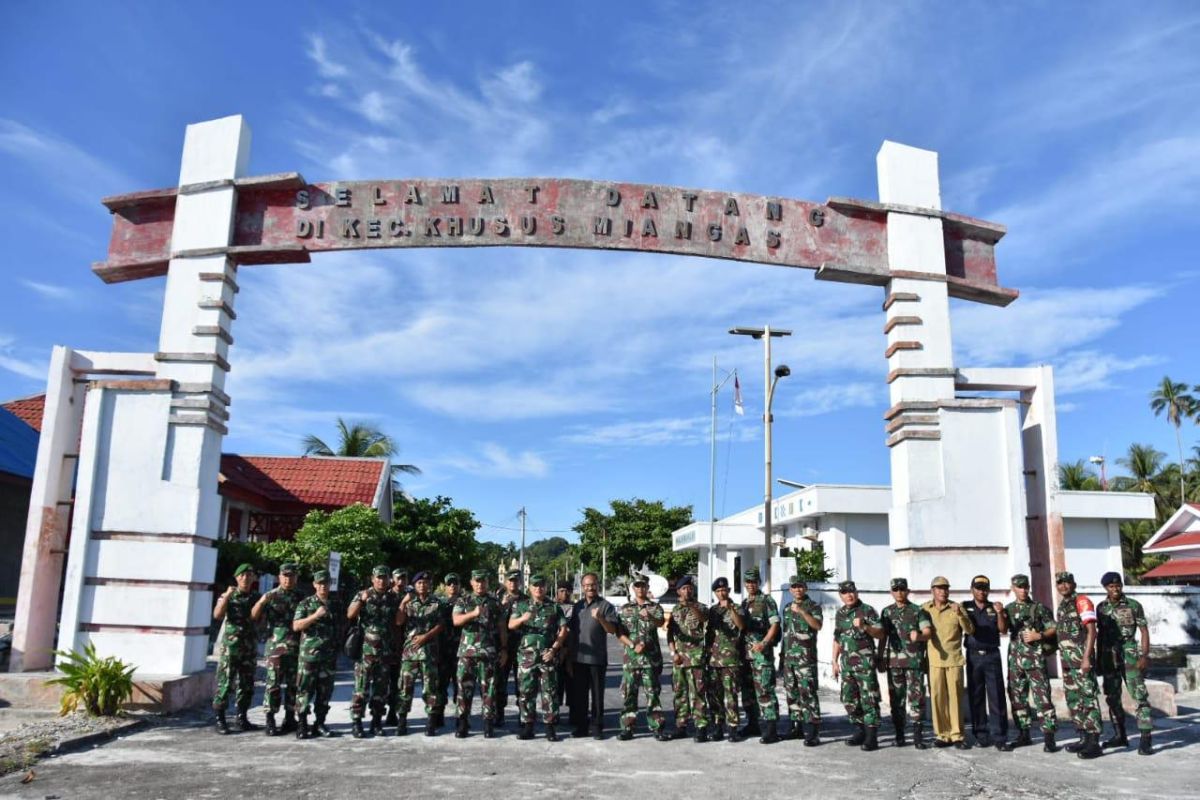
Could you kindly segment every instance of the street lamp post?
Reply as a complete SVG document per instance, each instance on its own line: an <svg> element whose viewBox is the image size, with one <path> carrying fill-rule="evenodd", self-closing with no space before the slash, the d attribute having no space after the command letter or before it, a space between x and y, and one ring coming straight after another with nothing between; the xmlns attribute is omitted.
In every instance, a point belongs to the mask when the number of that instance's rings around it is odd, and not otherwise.
<svg viewBox="0 0 1200 800"><path fill-rule="evenodd" d="M1107 491L1108 487L1105 470L1106 457L1102 456L1092 456L1088 459L1090 463L1098 465L1100 470L1100 482L1102 490Z"/></svg>
<svg viewBox="0 0 1200 800"><path fill-rule="evenodd" d="M778 380L791 374L790 369L784 364L774 370L774 375L772 379L771 354L771 338L791 336L792 330L772 330L769 325L761 328L751 327L739 327L730 329L730 333L736 335L748 335L755 339L762 339L764 343L764 451L765 473L764 496L764 563L762 588L767 594L773 590L771 571L771 557L773 550L772 527L772 417L771 410L775 388Z"/></svg>

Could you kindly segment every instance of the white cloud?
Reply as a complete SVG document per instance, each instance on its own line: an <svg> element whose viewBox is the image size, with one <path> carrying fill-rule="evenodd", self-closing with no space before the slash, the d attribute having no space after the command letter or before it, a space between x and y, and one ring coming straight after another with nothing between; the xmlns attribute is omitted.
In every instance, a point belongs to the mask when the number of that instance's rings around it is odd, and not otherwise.
<svg viewBox="0 0 1200 800"><path fill-rule="evenodd" d="M346 77L349 70L343 65L330 58L324 37L314 34L309 37L309 47L307 54L317 67L318 74L322 77L332 79Z"/></svg>
<svg viewBox="0 0 1200 800"><path fill-rule="evenodd" d="M45 361L38 361L21 358L15 354L13 345L15 341L11 336L0 335L0 369L4 369L19 375L37 380L46 380L48 366Z"/></svg>
<svg viewBox="0 0 1200 800"><path fill-rule="evenodd" d="M560 441L569 444L595 446L642 446L693 445L711 442L712 433L710 417L697 416L688 418L662 418L650 420L633 420L593 426L578 426L571 432L560 437ZM717 439L724 442L732 436L733 440L741 441L758 435L759 429L752 425L740 425L728 418L729 411L725 411L718 428Z"/></svg>
<svg viewBox="0 0 1200 800"><path fill-rule="evenodd" d="M28 288L38 294L50 300L59 301L64 301L74 299L76 295L76 290L61 285L44 283L21 278L21 283Z"/></svg>
<svg viewBox="0 0 1200 800"><path fill-rule="evenodd" d="M98 201L101 197L131 190L136 183L119 170L73 143L49 132L32 128L14 120L0 118L0 152L10 156L36 171L41 184L99 214L108 214Z"/></svg>
<svg viewBox="0 0 1200 800"><path fill-rule="evenodd" d="M783 389L777 390L775 414L782 416L795 416L799 417L816 416L840 411L848 408L878 406L883 409L887 404L887 389L885 384L881 381L874 383L859 382L849 383L838 383L805 389L795 392L791 391L791 387L787 387L786 401L780 404L778 395Z"/></svg>
<svg viewBox="0 0 1200 800"><path fill-rule="evenodd" d="M1109 388L1113 385L1113 378L1121 373L1128 372L1161 363L1163 359L1156 356L1146 356L1122 357L1091 350L1069 352L1053 362L1055 368L1054 377L1056 395L1060 396Z"/></svg>
<svg viewBox="0 0 1200 800"><path fill-rule="evenodd" d="M507 448L495 443L483 443L476 454L446 457L444 463L457 470L482 477L514 479L521 478L543 478L549 474L549 465L543 457L532 451L510 452Z"/></svg>

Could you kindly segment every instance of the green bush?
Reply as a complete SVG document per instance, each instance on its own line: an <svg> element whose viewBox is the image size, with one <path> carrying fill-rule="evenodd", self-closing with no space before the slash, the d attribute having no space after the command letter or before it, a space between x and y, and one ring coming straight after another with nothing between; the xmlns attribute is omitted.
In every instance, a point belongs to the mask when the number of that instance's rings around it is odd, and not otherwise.
<svg viewBox="0 0 1200 800"><path fill-rule="evenodd" d="M58 666L63 675L46 681L49 685L60 685L65 688L60 707L60 715L64 716L75 711L81 707L94 716L114 716L120 712L120 707L132 697L134 666L129 666L115 657L100 658L96 653L94 644L89 643L82 654L72 651L54 651L60 659Z"/></svg>

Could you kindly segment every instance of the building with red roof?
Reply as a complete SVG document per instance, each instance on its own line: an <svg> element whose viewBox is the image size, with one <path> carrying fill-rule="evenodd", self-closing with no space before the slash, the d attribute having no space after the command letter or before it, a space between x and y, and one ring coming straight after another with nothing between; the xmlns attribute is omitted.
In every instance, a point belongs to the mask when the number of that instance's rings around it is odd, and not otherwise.
<svg viewBox="0 0 1200 800"><path fill-rule="evenodd" d="M1175 584L1200 585L1200 503L1184 503L1151 538L1143 548L1143 553L1168 555L1167 561L1145 573L1142 579L1159 580Z"/></svg>

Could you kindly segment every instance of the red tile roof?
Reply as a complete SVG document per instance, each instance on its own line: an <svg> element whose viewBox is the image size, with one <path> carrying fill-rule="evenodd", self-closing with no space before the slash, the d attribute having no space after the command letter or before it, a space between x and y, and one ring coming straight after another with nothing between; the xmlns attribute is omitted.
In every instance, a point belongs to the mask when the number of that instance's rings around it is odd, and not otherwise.
<svg viewBox="0 0 1200 800"><path fill-rule="evenodd" d="M275 508L291 505L344 507L356 503L373 504L387 462L383 459L367 458L247 456L223 453L221 460L222 492L232 488L261 497Z"/></svg>
<svg viewBox="0 0 1200 800"><path fill-rule="evenodd" d="M17 399L3 403L3 407L22 420L40 434L46 395L41 394L33 396Z"/></svg>
<svg viewBox="0 0 1200 800"><path fill-rule="evenodd" d="M1191 546L1200 546L1200 531L1193 531L1191 532L1181 532L1165 537L1151 547L1145 548L1145 552L1155 552L1167 548Z"/></svg>
<svg viewBox="0 0 1200 800"><path fill-rule="evenodd" d="M1200 577L1200 558L1181 558L1179 559L1171 559L1145 573L1142 578L1157 578Z"/></svg>

